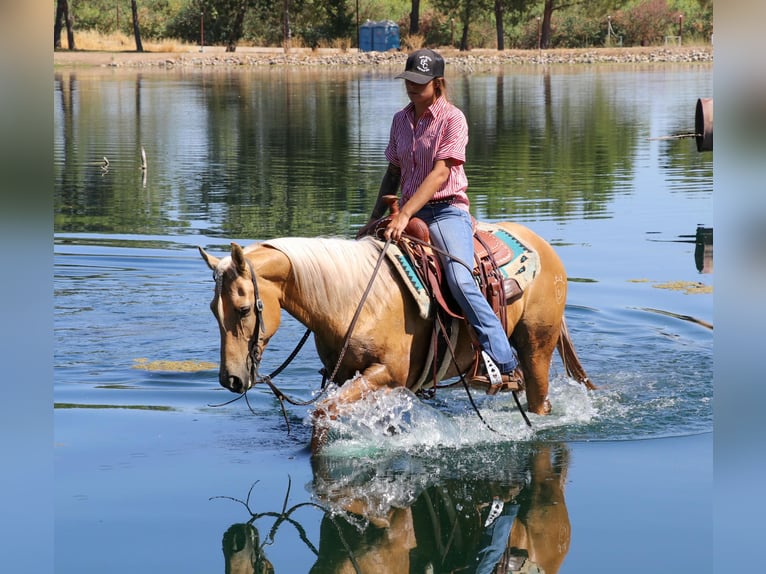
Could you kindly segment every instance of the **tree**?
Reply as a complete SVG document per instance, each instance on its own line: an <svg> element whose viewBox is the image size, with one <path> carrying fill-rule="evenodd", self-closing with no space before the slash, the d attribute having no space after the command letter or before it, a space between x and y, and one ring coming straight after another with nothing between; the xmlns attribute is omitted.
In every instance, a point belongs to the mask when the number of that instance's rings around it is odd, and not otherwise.
<svg viewBox="0 0 766 574"><path fill-rule="evenodd" d="M350 36L353 28L353 21L351 13L347 5L347 0L324 0L326 28L325 36L329 38L340 38Z"/></svg>
<svg viewBox="0 0 766 574"><path fill-rule="evenodd" d="M542 19L542 24L540 33L539 48L543 49L549 47L551 35L551 27L552 15L555 10L561 8L560 3L556 0L544 0L543 14Z"/></svg>
<svg viewBox="0 0 766 574"><path fill-rule="evenodd" d="M212 41L218 39L225 45L225 52L235 52L239 41L243 38L245 18L249 9L259 3L254 0L209 0L199 2L201 10L203 7L206 17L206 32L208 28L208 20L206 16L210 15L210 23L209 28ZM272 10L278 10L279 17L283 16L282 11L277 9L275 3L260 0L260 4L268 5Z"/></svg>
<svg viewBox="0 0 766 574"><path fill-rule="evenodd" d="M468 35L470 22L472 11L472 6L473 2L470 0L464 0L463 13L463 17L462 21L463 27L460 44L459 51L468 51Z"/></svg>
<svg viewBox="0 0 766 574"><path fill-rule="evenodd" d="M66 24L68 47L69 50L76 50L73 29L73 21L69 9L68 0L57 0L57 7L54 25L54 49L61 49L61 37L62 21Z"/></svg>
<svg viewBox="0 0 766 574"><path fill-rule="evenodd" d="M133 25L133 29L137 52L143 52L143 48L142 44L139 26L138 17L137 0L131 0L132 19Z"/></svg>
<svg viewBox="0 0 766 574"><path fill-rule="evenodd" d="M542 20L540 34L539 48L546 48L550 47L553 27L552 26L552 18L554 11L567 9L573 6L581 5L586 7L589 14L594 15L606 14L610 9L614 9L629 2L629 0L589 0L587 3L582 0L544 0Z"/></svg>
<svg viewBox="0 0 766 574"><path fill-rule="evenodd" d="M411 0L410 25L409 30L409 34L414 35L419 33L419 18L420 0Z"/></svg>
<svg viewBox="0 0 766 574"><path fill-rule="evenodd" d="M497 48L500 52L504 50L504 38L503 15L503 7L502 0L495 0L494 5L495 22L496 26Z"/></svg>
<svg viewBox="0 0 766 574"><path fill-rule="evenodd" d="M242 36L244 19L248 6L247 0L240 0L234 8L233 18L229 32L229 36L227 40L225 51L228 52L235 52L239 40Z"/></svg>

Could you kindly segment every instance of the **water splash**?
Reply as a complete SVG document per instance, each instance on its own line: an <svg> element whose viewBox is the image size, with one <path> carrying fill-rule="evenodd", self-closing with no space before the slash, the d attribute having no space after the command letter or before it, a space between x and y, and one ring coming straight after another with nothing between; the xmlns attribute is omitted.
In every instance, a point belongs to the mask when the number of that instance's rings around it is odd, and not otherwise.
<svg viewBox="0 0 766 574"><path fill-rule="evenodd" d="M545 416L528 413L532 428L526 425L511 394L503 394L492 397L477 393L472 395L481 417L477 414L464 390L459 387L439 391L434 399L422 400L404 388L374 392L355 404L346 406L341 417L331 422L330 442L326 448L331 456L376 456L393 452L438 456L443 449L474 449L481 446L503 446L515 443L630 440L687 435L707 431L712 423L710 403L703 368L697 378L679 381L671 377L659 378L645 372L618 372L600 375L598 389L590 392L582 385L562 374L557 374L551 379L550 392L552 412ZM526 403L521 393L522 407L526 409ZM337 392L334 388L329 396Z"/></svg>
<svg viewBox="0 0 766 574"><path fill-rule="evenodd" d="M447 448L462 449L476 446L541 440L567 440L581 437L579 430L598 420L600 413L593 395L575 381L563 377L552 385L551 399L554 406L553 411L547 416L528 415L532 424L532 429L526 425L511 395L507 394L491 397L473 394L481 419L473 408L463 389L440 390L437 398L430 401L422 400L405 388L377 391L355 403L344 407L342 416L330 423L330 442L324 451L331 456L362 456L391 451L420 452ZM330 399L338 392L336 388L327 391Z"/></svg>

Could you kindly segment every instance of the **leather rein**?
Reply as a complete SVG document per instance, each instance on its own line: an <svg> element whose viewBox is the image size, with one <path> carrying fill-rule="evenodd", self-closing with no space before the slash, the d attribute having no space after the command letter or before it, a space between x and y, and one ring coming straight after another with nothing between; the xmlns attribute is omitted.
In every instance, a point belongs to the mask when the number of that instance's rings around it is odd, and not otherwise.
<svg viewBox="0 0 766 574"><path fill-rule="evenodd" d="M310 327L306 330L296 347L282 364L269 375L261 376L259 372L263 349L261 342L262 335L265 331L263 316L263 301L260 297L256 274L249 260L247 262L254 288L256 323L253 336L248 343L248 357L250 364L250 373L254 385L258 383L266 383L279 401L289 434L290 427L284 404L285 401L296 406L308 406L319 400L326 391L328 381L332 382L337 374L350 342L352 334L373 284L385 256L386 251L391 242L389 238L382 249L369 282L357 308L344 338L344 342L333 372L328 379L325 369L320 371L323 375L320 393L313 398L305 401L295 399L287 395L274 384L272 379L282 372L296 356L307 340L311 332Z"/></svg>
<svg viewBox="0 0 766 574"><path fill-rule="evenodd" d="M266 383L279 402L289 433L290 427L284 403L285 401L295 406L308 406L319 400L327 390L327 381L333 382L350 343L351 337L364 305L392 240L390 238L385 241L368 284L348 328L334 369L328 379L326 369L319 370L323 375L321 390L314 398L304 401L292 398L276 386L272 380L290 364L308 339L312 329L307 328L296 347L279 367L266 376L260 376L259 371L263 350L262 335L265 331L263 315L263 301L260 296L256 274L249 259L247 262L254 288L256 323L253 336L248 343L248 356L253 386L258 383ZM470 269L467 263L431 244L411 235L403 234L403 238L428 247ZM461 372L460 378L473 408L486 427L492 431L502 435L485 420L474 401L469 386ZM522 409L516 391L512 394L528 427L532 425ZM454 350L449 342L449 337L445 336L453 362L458 369ZM446 330L440 318L437 325L445 335Z"/></svg>

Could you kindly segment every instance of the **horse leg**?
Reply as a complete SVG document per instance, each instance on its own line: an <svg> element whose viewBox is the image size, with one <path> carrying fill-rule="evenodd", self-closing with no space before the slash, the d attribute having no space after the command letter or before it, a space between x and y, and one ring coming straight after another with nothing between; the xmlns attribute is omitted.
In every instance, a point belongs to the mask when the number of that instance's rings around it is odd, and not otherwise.
<svg viewBox="0 0 766 574"><path fill-rule="evenodd" d="M525 382L525 393L528 405L527 410L532 413L544 415L550 413L551 405L548 397L549 381L549 369L551 360L558 338L559 331L540 326L534 330L530 329L523 322L516 325L512 339L514 345L518 351Z"/></svg>
<svg viewBox="0 0 766 574"><path fill-rule="evenodd" d="M341 414L342 406L359 401L369 394L378 390L392 386L393 380L386 366L375 362L354 379L343 384L336 395L319 403L311 415L313 424L311 446L312 453L316 454L326 443L329 429L329 422L335 419Z"/></svg>
<svg viewBox="0 0 766 574"><path fill-rule="evenodd" d="M548 397L550 353L541 353L537 354L527 354L521 355L519 359L521 364L525 382L525 393L528 405L527 410L532 413L544 415L550 413L551 409L551 405Z"/></svg>

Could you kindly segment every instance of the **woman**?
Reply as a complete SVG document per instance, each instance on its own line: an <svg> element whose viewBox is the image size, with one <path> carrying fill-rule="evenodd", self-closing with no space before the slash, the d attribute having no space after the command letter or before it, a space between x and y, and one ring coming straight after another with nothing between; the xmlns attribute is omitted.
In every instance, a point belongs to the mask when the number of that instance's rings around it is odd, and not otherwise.
<svg viewBox="0 0 766 574"><path fill-rule="evenodd" d="M522 382L515 354L500 322L474 280L473 275L460 261L472 264L474 260L472 223L466 191L468 183L463 167L468 136L468 126L463 112L447 100L443 58L433 50L421 48L408 56L404 72L395 77L404 80L410 103L394 115L388 145L385 152L389 165L381 183L378 199L371 215L371 222L385 215L386 204L380 199L385 195L395 195L401 187L400 208L384 231L385 238L398 241L411 217L418 217L428 225L432 244L456 258L441 256L448 286L464 315L475 331L482 350L486 373L476 378L493 386L508 382Z"/></svg>

